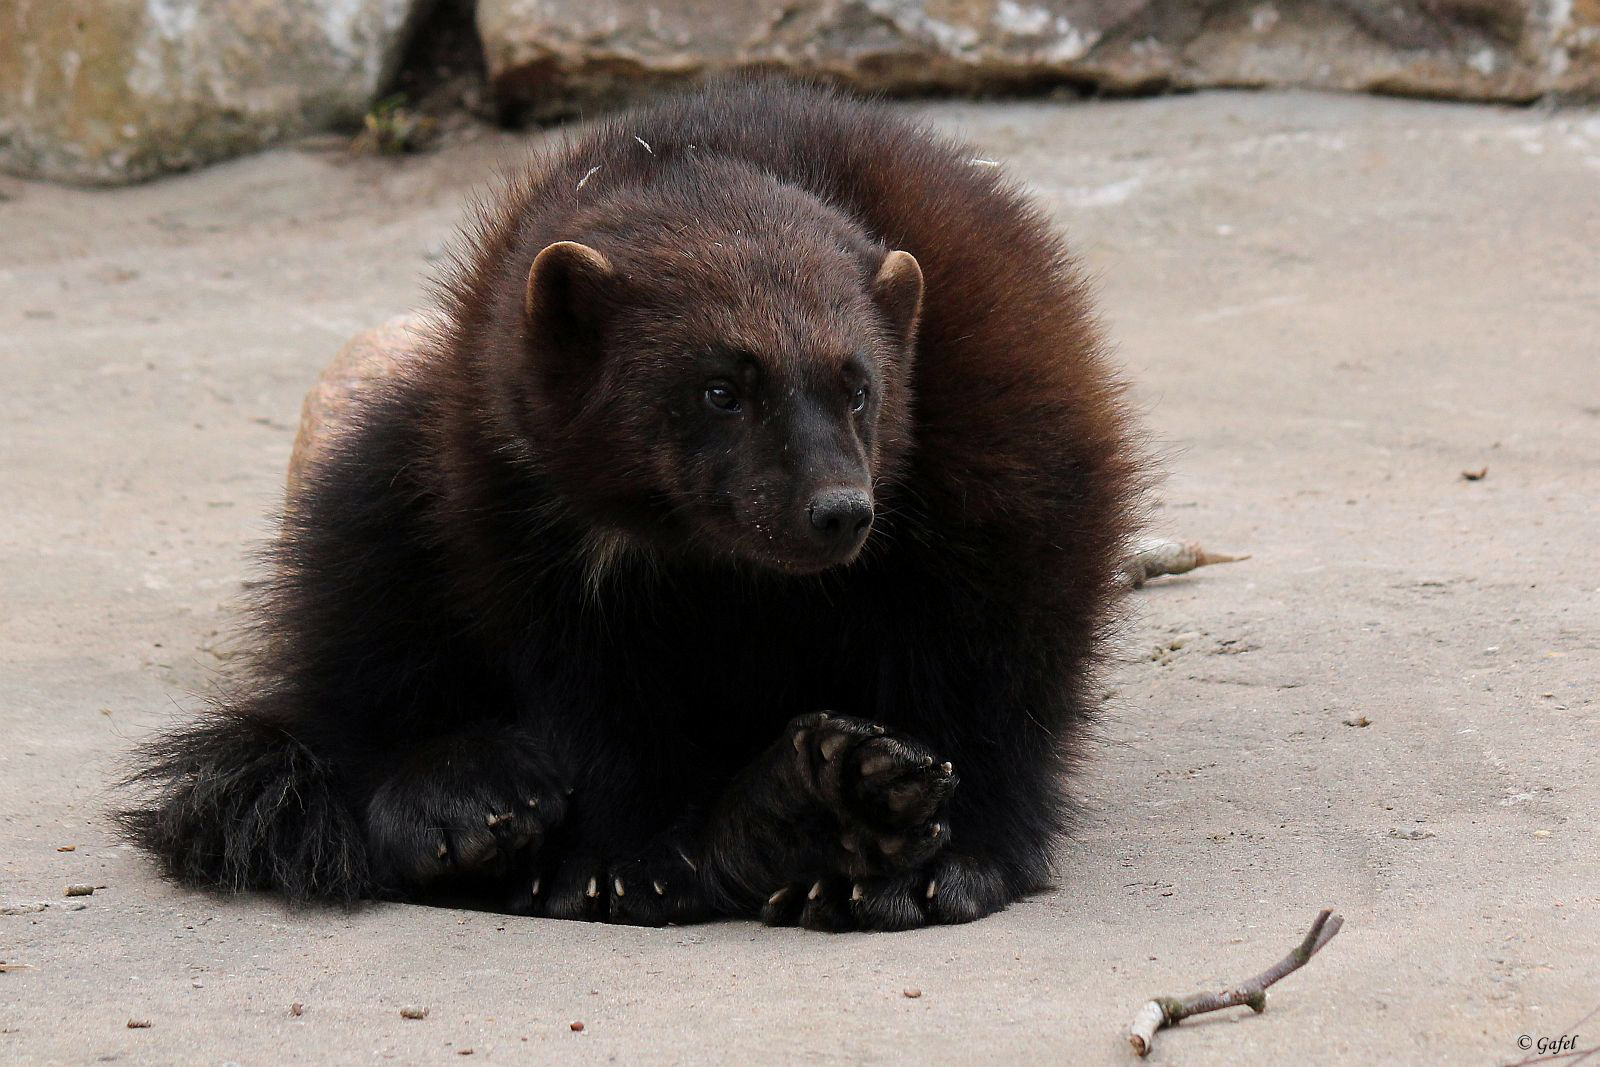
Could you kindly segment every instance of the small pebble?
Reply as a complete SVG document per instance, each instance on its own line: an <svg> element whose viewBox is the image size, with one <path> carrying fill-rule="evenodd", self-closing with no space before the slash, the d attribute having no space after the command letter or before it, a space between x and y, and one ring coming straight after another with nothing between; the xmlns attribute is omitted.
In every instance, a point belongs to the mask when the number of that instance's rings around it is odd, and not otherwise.
<svg viewBox="0 0 1600 1067"><path fill-rule="evenodd" d="M125 1025L129 1029L138 1029L149 1028L153 1025L149 1020L130 1018Z"/></svg>
<svg viewBox="0 0 1600 1067"><path fill-rule="evenodd" d="M56 851L64 853L75 851L76 847L75 845L66 845L57 847Z"/></svg>
<svg viewBox="0 0 1600 1067"><path fill-rule="evenodd" d="M1364 715L1354 718L1343 720L1344 724L1351 727L1364 728L1371 725L1371 721L1367 716Z"/></svg>
<svg viewBox="0 0 1600 1067"><path fill-rule="evenodd" d="M427 1017L429 1009L424 1006L405 1006L400 1009L399 1015L403 1018L417 1020L423 1019Z"/></svg>
<svg viewBox="0 0 1600 1067"><path fill-rule="evenodd" d="M580 1021L574 1021L569 1024L570 1030L574 1032L583 1032L585 1028L585 1024Z"/></svg>
<svg viewBox="0 0 1600 1067"><path fill-rule="evenodd" d="M294 1017L299 1017L303 1015L304 1011L304 1005L299 1002L291 1003L290 1010L290 1014Z"/></svg>
<svg viewBox="0 0 1600 1067"><path fill-rule="evenodd" d="M1548 838L1552 836L1552 832L1547 829L1541 829L1533 832L1533 836L1537 838Z"/></svg>
<svg viewBox="0 0 1600 1067"><path fill-rule="evenodd" d="M96 888L91 884L83 883L68 884L65 888L65 897L72 897L92 895Z"/></svg>
<svg viewBox="0 0 1600 1067"><path fill-rule="evenodd" d="M916 999L922 997L922 991L918 988L907 988L903 990L903 996L909 999Z"/></svg>
<svg viewBox="0 0 1600 1067"><path fill-rule="evenodd" d="M470 1048L463 1048L458 1050L457 1051L457 1055L465 1056L474 1055L474 1049Z"/></svg>

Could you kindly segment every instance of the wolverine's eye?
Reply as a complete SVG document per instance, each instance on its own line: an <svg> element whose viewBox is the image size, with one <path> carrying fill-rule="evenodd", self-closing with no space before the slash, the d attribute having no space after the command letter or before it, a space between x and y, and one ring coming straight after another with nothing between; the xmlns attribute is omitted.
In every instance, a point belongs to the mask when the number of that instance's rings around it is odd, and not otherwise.
<svg viewBox="0 0 1600 1067"><path fill-rule="evenodd" d="M733 390L730 383L718 381L710 383L705 389L704 396L707 404L716 410L726 413L736 413L741 410L738 396Z"/></svg>
<svg viewBox="0 0 1600 1067"><path fill-rule="evenodd" d="M850 400L850 410L854 413L860 413L866 406L868 391L866 386L860 386L851 393Z"/></svg>

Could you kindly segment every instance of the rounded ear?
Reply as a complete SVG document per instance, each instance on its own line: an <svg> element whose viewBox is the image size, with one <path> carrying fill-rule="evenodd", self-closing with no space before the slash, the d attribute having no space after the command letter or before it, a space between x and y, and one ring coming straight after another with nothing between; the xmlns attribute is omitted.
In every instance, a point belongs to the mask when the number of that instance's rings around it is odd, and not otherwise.
<svg viewBox="0 0 1600 1067"><path fill-rule="evenodd" d="M914 256L902 250L894 250L885 257L871 285L871 296L889 324L898 341L909 345L914 338L924 290L924 280L920 266Z"/></svg>
<svg viewBox="0 0 1600 1067"><path fill-rule="evenodd" d="M558 241L543 248L535 258L529 272L525 296L525 314L534 336L559 346L590 340L600 320L602 302L607 284L614 276L612 265L604 255L592 247L572 241Z"/></svg>

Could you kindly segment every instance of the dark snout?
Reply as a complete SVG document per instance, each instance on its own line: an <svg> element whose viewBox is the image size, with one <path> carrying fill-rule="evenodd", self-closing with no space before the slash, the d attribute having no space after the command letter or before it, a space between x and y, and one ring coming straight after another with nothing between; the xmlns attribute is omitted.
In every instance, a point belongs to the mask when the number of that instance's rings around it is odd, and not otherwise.
<svg viewBox="0 0 1600 1067"><path fill-rule="evenodd" d="M812 542L823 555L842 561L853 557L867 537L874 515L872 499L863 489L852 487L830 487L817 492L807 504L805 525Z"/></svg>

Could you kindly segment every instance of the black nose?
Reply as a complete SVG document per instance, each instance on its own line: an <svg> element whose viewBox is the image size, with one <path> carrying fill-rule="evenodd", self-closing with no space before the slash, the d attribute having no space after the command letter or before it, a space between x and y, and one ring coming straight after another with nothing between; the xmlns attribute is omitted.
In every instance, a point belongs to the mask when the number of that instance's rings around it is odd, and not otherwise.
<svg viewBox="0 0 1600 1067"><path fill-rule="evenodd" d="M831 550L840 551L855 547L865 536L873 520L873 505L866 493L860 489L837 488L822 491L813 498L808 507L808 515L814 538L823 546Z"/></svg>

